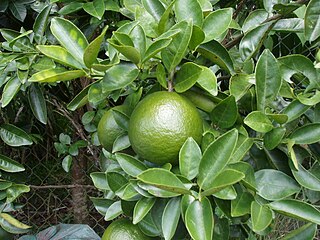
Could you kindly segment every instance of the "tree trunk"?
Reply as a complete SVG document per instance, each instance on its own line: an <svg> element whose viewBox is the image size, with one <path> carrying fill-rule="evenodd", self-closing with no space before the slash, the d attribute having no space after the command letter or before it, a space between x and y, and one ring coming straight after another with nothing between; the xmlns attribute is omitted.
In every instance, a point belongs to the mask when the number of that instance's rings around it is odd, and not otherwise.
<svg viewBox="0 0 320 240"><path fill-rule="evenodd" d="M87 203L87 196L86 189L82 187L76 187L72 189L73 212L74 219L74 223L77 223L88 224L89 220L89 215ZM72 164L72 178L73 184L82 185L86 185L86 175L87 163L87 159L85 155L82 151L79 151L79 154Z"/></svg>

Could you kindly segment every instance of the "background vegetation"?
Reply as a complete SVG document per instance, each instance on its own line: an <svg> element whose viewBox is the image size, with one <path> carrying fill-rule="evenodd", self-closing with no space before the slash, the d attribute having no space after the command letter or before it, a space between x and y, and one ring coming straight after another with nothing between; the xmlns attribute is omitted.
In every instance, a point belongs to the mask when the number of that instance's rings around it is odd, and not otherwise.
<svg viewBox="0 0 320 240"><path fill-rule="evenodd" d="M319 201L320 116L319 43L320 6L318 1L257 1L175 0L142 1L125 0L63 1L5 0L0 2L1 47L0 58L0 83L1 91L0 132L1 205L0 226L13 234L25 234L33 223L23 218L24 209L21 205L30 193L37 194L45 189L50 191L58 201L67 197L71 199L64 209L56 208L56 212L67 213L60 221L89 223L94 210L87 206L93 203L106 222L126 214L148 235L171 238L179 233L197 239L204 236L210 240L213 233L215 239L254 239L267 237L278 224L280 214L301 221L285 239L303 235L305 239L314 239L320 215L317 205ZM97 125L103 113L114 106L125 104L133 109L136 103L147 94L168 88L187 96L197 106L206 122L201 147L190 141L185 144L178 169L171 165L159 166L141 165L137 157L118 153L131 145L124 134L115 142L111 153L101 148L97 135ZM115 111L117 122L125 131L130 116ZM211 164L211 155L219 158L219 164ZM195 226L191 223L198 219L209 219ZM164 176L175 180L163 183ZM55 191L60 188L69 189L64 193ZM187 156L198 151L192 160ZM40 200L33 200L32 204L38 205ZM185 169L198 169L192 173ZM55 162L60 159L58 170ZM168 212L171 208L180 210ZM50 200L45 207L50 208Z"/></svg>

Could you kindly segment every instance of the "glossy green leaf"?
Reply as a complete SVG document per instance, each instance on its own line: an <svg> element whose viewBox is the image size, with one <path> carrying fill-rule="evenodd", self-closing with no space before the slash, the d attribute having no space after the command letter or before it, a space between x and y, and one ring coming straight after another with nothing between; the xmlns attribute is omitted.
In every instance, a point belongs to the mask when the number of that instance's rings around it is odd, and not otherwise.
<svg viewBox="0 0 320 240"><path fill-rule="evenodd" d="M32 63L32 68L36 71L40 71L52 68L56 68L56 64L55 63L51 58L47 57L44 56L44 57L39 58L33 65Z"/></svg>
<svg viewBox="0 0 320 240"><path fill-rule="evenodd" d="M215 106L215 108L211 111L210 116L210 118L214 124L221 128L229 128L234 125L237 119L238 114L238 110L235 98L233 95L230 95Z"/></svg>
<svg viewBox="0 0 320 240"><path fill-rule="evenodd" d="M202 155L200 147L198 145L193 138L189 137L185 142L181 148L179 152L179 165L180 173L185 177L190 180L191 180L197 176L199 170L199 166Z"/></svg>
<svg viewBox="0 0 320 240"><path fill-rule="evenodd" d="M34 115L41 123L46 124L47 122L47 109L45 100L41 87L37 84L31 84L30 88L29 86L28 98L31 109Z"/></svg>
<svg viewBox="0 0 320 240"><path fill-rule="evenodd" d="M185 216L185 224L190 235L194 240L212 240L213 235L214 221L213 216L213 212L210 201L206 198L203 198L201 201L197 200L193 201L189 206L187 209Z"/></svg>
<svg viewBox="0 0 320 240"><path fill-rule="evenodd" d="M6 202L9 203L13 202L14 201L21 195L30 191L30 187L23 184L13 184L12 186L7 189L6 190L7 198Z"/></svg>
<svg viewBox="0 0 320 240"><path fill-rule="evenodd" d="M23 130L22 129L15 126L16 125L8 124L2 124L0 127L0 136L3 141L10 146L17 146L32 145L32 140L30 136Z"/></svg>
<svg viewBox="0 0 320 240"><path fill-rule="evenodd" d="M262 9L258 9L249 13L242 26L242 29L245 33L257 27L263 23L268 17L269 13L266 11Z"/></svg>
<svg viewBox="0 0 320 240"><path fill-rule="evenodd" d="M89 88L88 92L85 99L84 97L83 100L84 103L86 99L88 103L89 102L95 105L96 105L104 101L109 93L111 92L107 91L104 92L104 90L102 86L102 82L100 81L98 82L94 82Z"/></svg>
<svg viewBox="0 0 320 240"><path fill-rule="evenodd" d="M286 132L286 129L283 127L277 127L266 133L263 138L265 147L269 150L271 150L278 146L281 142Z"/></svg>
<svg viewBox="0 0 320 240"><path fill-rule="evenodd" d="M316 90L315 93L301 93L297 95L297 99L303 104L308 106L312 106L318 104L320 101L320 91Z"/></svg>
<svg viewBox="0 0 320 240"><path fill-rule="evenodd" d="M215 96L218 94L218 87L217 80L216 76L213 71L209 68L202 66L202 70L200 75L197 80L197 82L200 86L202 88L212 95Z"/></svg>
<svg viewBox="0 0 320 240"><path fill-rule="evenodd" d="M98 37L93 40L86 48L84 52L83 60L86 66L90 68L96 61L97 63L97 58L100 51L100 48L103 42L105 34L108 28L108 26L106 26Z"/></svg>
<svg viewBox="0 0 320 240"><path fill-rule="evenodd" d="M271 29L273 24L272 22L269 22L262 24L251 30L247 32L241 40L239 45L239 49L240 53L242 59L245 60L249 59L256 54L256 53L261 47L266 36Z"/></svg>
<svg viewBox="0 0 320 240"><path fill-rule="evenodd" d="M138 175L137 178L138 179L145 183L153 185L157 187L171 192L184 194L185 193L189 193L189 190L188 190L177 176L168 170L163 169L159 168L150 168Z"/></svg>
<svg viewBox="0 0 320 240"><path fill-rule="evenodd" d="M217 192L224 188L232 185L238 182L244 178L245 176L242 172L232 169L224 169L220 174L216 176L213 183L206 189L200 194L203 196L207 196Z"/></svg>
<svg viewBox="0 0 320 240"><path fill-rule="evenodd" d="M194 50L203 42L205 38L205 34L200 26L193 25L192 35L190 40L189 45L190 50Z"/></svg>
<svg viewBox="0 0 320 240"><path fill-rule="evenodd" d="M273 55L270 51L266 49L260 56L256 66L255 76L256 80L256 87L257 109L263 112L270 102L274 101L274 100L278 93L280 89L281 83L281 79L280 70L277 61Z"/></svg>
<svg viewBox="0 0 320 240"><path fill-rule="evenodd" d="M2 96L0 101L1 103L1 107L3 108L7 106L12 100L20 89L21 85L21 83L18 77L12 77L6 84L4 88L3 89Z"/></svg>
<svg viewBox="0 0 320 240"><path fill-rule="evenodd" d="M294 147L295 143L293 140L289 140L287 144L288 154L290 156L289 160L290 159L292 163L295 168L296 169L300 168L298 166L298 159L296 155Z"/></svg>
<svg viewBox="0 0 320 240"><path fill-rule="evenodd" d="M215 179L225 168L228 163L236 145L238 134L236 129L232 129L220 137L208 146L204 153L199 166L198 183L201 188L205 190L210 188L213 184Z"/></svg>
<svg viewBox="0 0 320 240"><path fill-rule="evenodd" d="M110 190L110 188L107 179L106 173L102 172L93 172L89 174L92 180L94 185L97 189L106 190Z"/></svg>
<svg viewBox="0 0 320 240"><path fill-rule="evenodd" d="M34 36L35 41L39 44L43 43L42 42L43 37L48 24L48 20L51 9L51 5L50 5L48 6L47 6L40 12L36 18L33 26Z"/></svg>
<svg viewBox="0 0 320 240"><path fill-rule="evenodd" d="M181 193L176 193L162 189L153 185L147 184L142 182L138 182L138 186L146 191L153 196L163 198L170 198L181 195L179 194Z"/></svg>
<svg viewBox="0 0 320 240"><path fill-rule="evenodd" d="M172 25L170 21L170 17L172 13L172 9L174 6L175 1L171 1L171 2L166 8L163 14L162 15L160 20L158 24L158 32L161 34L167 31Z"/></svg>
<svg viewBox="0 0 320 240"><path fill-rule="evenodd" d="M110 188L113 192L116 192L121 188L128 183L128 181L124 176L117 172L107 172L107 181Z"/></svg>
<svg viewBox="0 0 320 240"><path fill-rule="evenodd" d="M121 201L117 201L115 202L109 206L109 207L106 212L104 219L106 221L110 221L114 219L123 213L121 206Z"/></svg>
<svg viewBox="0 0 320 240"><path fill-rule="evenodd" d="M303 32L304 30L304 23L303 19L297 18L289 18L287 19L281 19L274 25L273 30L273 31L282 32Z"/></svg>
<svg viewBox="0 0 320 240"><path fill-rule="evenodd" d="M196 200L194 196L187 194L183 195L182 195L180 203L180 208L182 220L185 221L185 215L186 211L191 204L192 202Z"/></svg>
<svg viewBox="0 0 320 240"><path fill-rule="evenodd" d="M240 134L238 138L237 144L233 153L230 160L230 163L235 163L241 161L248 151L249 151L253 144L253 139L251 138L249 138L241 134Z"/></svg>
<svg viewBox="0 0 320 240"><path fill-rule="evenodd" d="M205 38L204 42L208 42L214 39L216 39L228 29L232 20L233 9L229 8L223 8L225 9L221 9L214 11L207 16L206 17L203 23L202 30L203 30L205 34Z"/></svg>
<svg viewBox="0 0 320 240"><path fill-rule="evenodd" d="M315 41L320 35L320 6L319 1L315 0L311 0L308 4L307 7L305 14L305 35L309 41L310 42Z"/></svg>
<svg viewBox="0 0 320 240"><path fill-rule="evenodd" d="M298 118L307 111L310 107L303 104L299 101L297 100L293 100L289 105L285 107L281 113L285 114L289 117L288 118L287 122L290 122Z"/></svg>
<svg viewBox="0 0 320 240"><path fill-rule="evenodd" d="M144 63L145 62L156 55L158 53L165 48L171 43L172 39L170 38L165 38L157 40L150 45L145 53L145 55L142 61L140 62Z"/></svg>
<svg viewBox="0 0 320 240"><path fill-rule="evenodd" d="M289 55L278 58L278 62L280 63L280 68L282 76L282 78L288 82L291 82L291 77L295 74L301 74L308 78L308 79L310 83L306 90L309 90L315 88L320 88L320 84L317 80L317 74L313 64L311 60L306 57L302 55L296 54L291 54L293 55Z"/></svg>
<svg viewBox="0 0 320 240"><path fill-rule="evenodd" d="M158 23L155 19L145 8L141 6L142 7L137 7L135 11L135 18L139 23L144 30L147 36L151 38L155 38L159 35L158 30Z"/></svg>
<svg viewBox="0 0 320 240"><path fill-rule="evenodd" d="M91 84L87 86L78 93L67 106L67 109L73 111L74 111L79 108L83 106L88 103L88 94L89 90L92 85Z"/></svg>
<svg viewBox="0 0 320 240"><path fill-rule="evenodd" d="M90 199L92 202L95 208L100 214L105 215L107 211L107 210L114 202L114 201L109 199L96 197L90 197Z"/></svg>
<svg viewBox="0 0 320 240"><path fill-rule="evenodd" d="M232 201L231 202L231 216L233 217L237 217L245 215L250 213L251 211L251 204L254 200L254 199L253 195L248 192L243 192L240 194L238 194L236 199Z"/></svg>
<svg viewBox="0 0 320 240"><path fill-rule="evenodd" d="M267 206L261 205L258 202L254 201L251 204L251 217L252 227L253 231L258 233L263 231L264 230L271 224L272 220L272 212Z"/></svg>
<svg viewBox="0 0 320 240"><path fill-rule="evenodd" d="M304 3L300 2L287 2L289 3L279 1L278 2L274 2L273 9L274 10L281 14L286 15L290 13L295 11L296 10L300 7L301 7L305 8Z"/></svg>
<svg viewBox="0 0 320 240"><path fill-rule="evenodd" d="M1 213L0 218L0 225L3 230L8 232L12 234L25 234L31 230L29 229L23 229L15 226L11 224L2 217L2 216L6 215L8 216L12 216L6 213Z"/></svg>
<svg viewBox="0 0 320 240"><path fill-rule="evenodd" d="M277 123L281 124L285 124L288 120L288 116L286 114L276 113L266 113L266 114L270 119L275 121Z"/></svg>
<svg viewBox="0 0 320 240"><path fill-rule="evenodd" d="M65 172L69 172L72 162L72 157L71 155L67 155L67 156L63 158L62 164L62 168L63 168Z"/></svg>
<svg viewBox="0 0 320 240"><path fill-rule="evenodd" d="M228 52L218 41L213 40L209 42L201 45L195 50L198 52L203 56L219 66L233 75L234 73L235 75L234 65L232 60Z"/></svg>
<svg viewBox="0 0 320 240"><path fill-rule="evenodd" d="M146 216L153 206L155 204L156 198L141 198L136 204L134 208L133 217L133 224L137 224L138 223Z"/></svg>
<svg viewBox="0 0 320 240"><path fill-rule="evenodd" d="M141 60L144 56L146 51L147 43L146 35L144 30L142 26L138 24L131 30L130 35L130 36L136 49L139 51L141 58Z"/></svg>
<svg viewBox="0 0 320 240"><path fill-rule="evenodd" d="M237 193L235 189L232 185L230 185L220 190L219 191L212 194L214 197L225 200L232 200L236 199L237 195Z"/></svg>
<svg viewBox="0 0 320 240"><path fill-rule="evenodd" d="M115 193L121 200L130 201L136 201L141 199L141 195L140 194L137 190L138 186L134 186L135 183L129 182L129 183L125 185L121 188Z"/></svg>
<svg viewBox="0 0 320 240"><path fill-rule="evenodd" d="M3 230L13 234L24 234L30 231L31 226L29 226L21 222L9 214L7 213L2 212L1 214L0 212L0 224Z"/></svg>
<svg viewBox="0 0 320 240"><path fill-rule="evenodd" d="M295 142L297 144L311 144L320 141L320 123L313 123L309 124L306 124L296 129L290 134L289 138Z"/></svg>
<svg viewBox="0 0 320 240"><path fill-rule="evenodd" d="M13 183L8 181L2 180L0 180L0 188L1 192L3 190L5 190L11 186L12 186Z"/></svg>
<svg viewBox="0 0 320 240"><path fill-rule="evenodd" d="M165 11L165 7L162 5L161 1L157 0L142 0L142 3L144 7L148 12L150 14L154 17L155 20L160 21L161 18Z"/></svg>
<svg viewBox="0 0 320 240"><path fill-rule="evenodd" d="M162 219L162 225L161 223L162 228L162 232L165 239L166 240L171 240L174 235L177 229L178 224L180 216L180 209L181 203L180 205L181 199L177 197L169 200L163 212Z"/></svg>
<svg viewBox="0 0 320 240"><path fill-rule="evenodd" d="M131 83L138 77L139 71L134 64L128 63L121 63L119 64L114 66L107 70L103 79L102 84L104 91L111 91L119 89L125 87Z"/></svg>
<svg viewBox="0 0 320 240"><path fill-rule="evenodd" d="M90 14L90 15L95 17L101 20L103 16L105 11L105 7L104 0L94 0L91 2L87 2L83 4L83 10Z"/></svg>
<svg viewBox="0 0 320 240"><path fill-rule="evenodd" d="M271 131L273 128L272 122L269 119L265 114L259 111L254 111L249 114L248 114L244 120L244 123L255 131L265 133Z"/></svg>
<svg viewBox="0 0 320 240"><path fill-rule="evenodd" d="M317 224L309 223L308 223L299 228L292 231L288 234L279 240L301 240L299 239L313 240L316 234L317 230Z"/></svg>
<svg viewBox="0 0 320 240"><path fill-rule="evenodd" d="M134 46L130 46L122 45L116 42L112 39L110 40L109 41L110 46L111 45L127 58L134 63L137 64L141 61L141 57L139 52Z"/></svg>
<svg viewBox="0 0 320 240"><path fill-rule="evenodd" d="M253 78L252 75L240 73L238 74L236 74L231 77L229 85L230 90L230 94L234 96L236 100L237 101L242 98L253 84L252 79Z"/></svg>
<svg viewBox="0 0 320 240"><path fill-rule="evenodd" d="M156 237L161 235L161 228L159 228L159 227L156 220L157 220L156 216L154 216L151 212L147 214L143 220L138 223L138 225L141 230L145 235L153 237ZM161 216L160 214L159 216Z"/></svg>
<svg viewBox="0 0 320 240"><path fill-rule="evenodd" d="M200 5L198 1L188 0L176 0L175 3L175 15L177 19L178 22L181 21L192 19L193 24L198 26L201 27L202 25L203 17L203 13Z"/></svg>
<svg viewBox="0 0 320 240"><path fill-rule="evenodd" d="M131 143L130 143L128 135L126 133L117 137L113 144L112 153L118 152L128 148L131 146Z"/></svg>
<svg viewBox="0 0 320 240"><path fill-rule="evenodd" d="M168 89L166 76L166 72L164 67L163 65L159 63L157 66L156 70L156 74L157 80L161 86L165 89Z"/></svg>
<svg viewBox="0 0 320 240"><path fill-rule="evenodd" d="M88 41L84 35L73 23L68 20L61 18L56 18L58 17L51 19L51 24L50 28L52 33L63 47L73 56L76 60L84 65L83 60L83 58L84 52L88 45Z"/></svg>
<svg viewBox="0 0 320 240"><path fill-rule="evenodd" d="M312 222L318 224L320 224L320 211L313 206L307 203L301 201L288 199L287 200L283 200L269 203L269 205L273 210L278 212L284 215L301 220Z"/></svg>
<svg viewBox="0 0 320 240"><path fill-rule="evenodd" d="M203 69L198 65L194 63L190 62L183 64L179 70L178 70L176 74L175 90L179 93L184 92L189 89L196 83L199 78L201 74Z"/></svg>
<svg viewBox="0 0 320 240"><path fill-rule="evenodd" d="M71 2L65 5L58 11L59 15L68 15L68 14L76 12L82 9L84 3L80 2Z"/></svg>
<svg viewBox="0 0 320 240"><path fill-rule="evenodd" d="M256 190L256 184L255 173L253 167L248 163L241 161L242 162L238 162L231 164L229 164L228 167L229 169L233 169L238 171L244 174L245 176L241 181L246 187L252 189L252 190Z"/></svg>
<svg viewBox="0 0 320 240"><path fill-rule="evenodd" d="M168 71L169 72L173 71L175 68L181 61L184 57L187 51L188 46L192 35L192 26L191 22L183 21L178 23L171 28L171 30L181 30L178 34L174 36L172 41L168 46L168 47L162 50L161 55L164 65Z"/></svg>
<svg viewBox="0 0 320 240"><path fill-rule="evenodd" d="M27 15L27 11L26 6L22 3L24 2L14 1L9 4L9 8L11 12L20 22L24 22L25 19Z"/></svg>
<svg viewBox="0 0 320 240"><path fill-rule="evenodd" d="M119 164L124 171L129 175L135 177L145 170L147 169L145 165L142 162L135 158L129 155L121 153L116 153L116 158Z"/></svg>
<svg viewBox="0 0 320 240"><path fill-rule="evenodd" d="M14 160L10 159L10 158L5 156L1 154L0 155L0 169L6 172L20 172L25 170L25 168L19 163Z"/></svg>
<svg viewBox="0 0 320 240"><path fill-rule="evenodd" d="M290 177L284 173L280 171L271 169L265 169L257 171L255 174L257 186L258 194L264 198L268 200L278 200L283 199L296 193L300 191L300 186Z"/></svg>
<svg viewBox="0 0 320 240"><path fill-rule="evenodd" d="M320 179L315 175L311 172L307 170L300 164L298 164L298 170L294 168L291 169L293 175L297 182L302 186L308 189L315 191L320 191Z"/></svg>
<svg viewBox="0 0 320 240"><path fill-rule="evenodd" d="M29 82L30 82L51 83L56 82L72 80L83 76L86 74L84 71L80 70L73 70L67 71L69 70L53 69L47 69L33 74L29 80Z"/></svg>

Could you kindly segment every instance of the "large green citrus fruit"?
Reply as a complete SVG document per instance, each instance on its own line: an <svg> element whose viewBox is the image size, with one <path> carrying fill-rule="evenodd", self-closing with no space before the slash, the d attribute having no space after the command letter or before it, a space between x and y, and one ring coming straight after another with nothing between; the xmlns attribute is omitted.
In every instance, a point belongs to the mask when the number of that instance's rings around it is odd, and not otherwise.
<svg viewBox="0 0 320 240"><path fill-rule="evenodd" d="M132 224L130 220L128 219L121 219L113 222L108 226L104 233L102 237L102 240L151 240L151 238L143 234L143 233L137 225Z"/></svg>
<svg viewBox="0 0 320 240"><path fill-rule="evenodd" d="M163 164L167 163L178 164L178 159L179 151L182 146L188 137L193 137L194 140L200 144L202 138L203 122L201 117L197 109L190 101L176 93L172 92L166 92L162 91L153 93L147 96L137 105L132 114L130 120L128 133L132 148L141 158L158 164Z"/></svg>
<svg viewBox="0 0 320 240"><path fill-rule="evenodd" d="M125 132L117 123L114 117L113 111L116 110L125 114L129 113L129 107L128 107L124 105L120 105L122 106L117 106L110 109L105 113L104 114L99 122L97 130L99 140L101 144L107 151L111 152L112 150L114 141L120 136L124 134Z"/></svg>

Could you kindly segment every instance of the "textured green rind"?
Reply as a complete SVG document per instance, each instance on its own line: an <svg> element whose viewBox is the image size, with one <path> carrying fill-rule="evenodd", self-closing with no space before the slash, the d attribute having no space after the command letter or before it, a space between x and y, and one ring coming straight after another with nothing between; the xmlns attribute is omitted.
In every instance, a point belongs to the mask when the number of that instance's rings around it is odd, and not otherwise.
<svg viewBox="0 0 320 240"><path fill-rule="evenodd" d="M133 150L142 158L151 162L161 164L168 163L177 164L178 160L179 150L188 137L192 137L199 145L202 138L203 121L195 106L185 98L173 92L156 92L145 97L137 106L132 113L129 125L129 137Z"/></svg>
<svg viewBox="0 0 320 240"><path fill-rule="evenodd" d="M151 238L143 234L143 233L138 226L139 225L133 225L129 219L121 219L113 222L108 226L104 233L102 237L102 240L151 240Z"/></svg>
<svg viewBox="0 0 320 240"><path fill-rule="evenodd" d="M109 110L105 113L104 114L99 122L98 127L98 137L101 144L107 151L111 152L112 150L114 141L121 135L125 133L125 132L116 122L113 115L112 110L117 110L121 112L128 112L128 107L123 105L121 106L117 106Z"/></svg>

